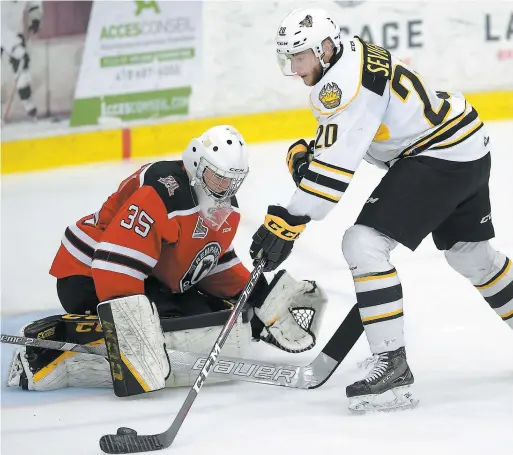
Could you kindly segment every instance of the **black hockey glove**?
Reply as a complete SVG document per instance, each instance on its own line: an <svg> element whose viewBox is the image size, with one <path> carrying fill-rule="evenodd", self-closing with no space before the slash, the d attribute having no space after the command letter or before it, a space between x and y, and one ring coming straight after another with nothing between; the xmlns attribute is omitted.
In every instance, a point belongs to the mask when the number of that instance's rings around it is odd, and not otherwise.
<svg viewBox="0 0 513 455"><path fill-rule="evenodd" d="M38 32L40 28L41 21L38 19L33 19L31 22L31 23L28 28L28 30L34 34L38 33Z"/></svg>
<svg viewBox="0 0 513 455"><path fill-rule="evenodd" d="M27 12L27 20L29 24L28 30L35 34L39 31L41 24L43 13L42 7L36 5L30 7Z"/></svg>
<svg viewBox="0 0 513 455"><path fill-rule="evenodd" d="M314 149L314 141L311 141L308 145L304 139L300 139L289 147L286 160L287 161L287 165L297 187L306 173L309 164L314 157L313 147Z"/></svg>
<svg viewBox="0 0 513 455"><path fill-rule="evenodd" d="M250 254L252 259L257 260L263 256L267 259L264 271L270 271L274 270L290 255L294 242L305 228L310 219L308 216L296 216L289 213L286 208L279 206L269 206L267 215L263 224L252 237L253 241L250 248Z"/></svg>

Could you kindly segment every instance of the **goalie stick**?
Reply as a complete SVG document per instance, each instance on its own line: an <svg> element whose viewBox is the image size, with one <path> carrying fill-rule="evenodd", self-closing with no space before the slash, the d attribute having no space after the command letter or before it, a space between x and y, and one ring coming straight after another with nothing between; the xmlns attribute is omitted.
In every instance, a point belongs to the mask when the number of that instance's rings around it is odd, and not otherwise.
<svg viewBox="0 0 513 455"><path fill-rule="evenodd" d="M359 338L363 330L357 305L354 306L328 342L312 362L304 366L283 364L251 359L223 356L219 356L210 373L213 377L248 382L302 389L311 389L319 387L326 382ZM19 336L1 334L1 342L3 343L58 350L92 354L107 357L107 352L105 346L94 346L47 340L30 338ZM172 373L187 374L192 374L203 368L208 358L203 354L173 350L167 350L171 366Z"/></svg>

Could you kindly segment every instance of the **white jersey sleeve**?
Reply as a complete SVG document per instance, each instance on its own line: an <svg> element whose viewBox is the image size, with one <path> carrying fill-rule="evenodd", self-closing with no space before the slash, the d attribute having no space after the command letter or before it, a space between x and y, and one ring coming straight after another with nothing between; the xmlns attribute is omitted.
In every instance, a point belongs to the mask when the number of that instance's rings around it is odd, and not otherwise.
<svg viewBox="0 0 513 455"><path fill-rule="evenodd" d="M361 86L362 60L356 53L352 59L342 65L338 62L313 89L311 99L312 109L319 122L315 144L314 157L305 175L287 207L288 211L294 215L306 215L315 220L323 219L341 198L374 138L378 132L388 104L388 95L380 96Z"/></svg>

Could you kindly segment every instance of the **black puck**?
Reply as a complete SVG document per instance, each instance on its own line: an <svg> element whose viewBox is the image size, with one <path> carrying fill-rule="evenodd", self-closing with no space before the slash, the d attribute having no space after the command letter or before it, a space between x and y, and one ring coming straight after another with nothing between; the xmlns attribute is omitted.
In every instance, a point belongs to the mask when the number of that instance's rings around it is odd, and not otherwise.
<svg viewBox="0 0 513 455"><path fill-rule="evenodd" d="M119 427L117 431L117 435L131 435L136 436L137 434L138 433L134 430L130 428L124 427Z"/></svg>

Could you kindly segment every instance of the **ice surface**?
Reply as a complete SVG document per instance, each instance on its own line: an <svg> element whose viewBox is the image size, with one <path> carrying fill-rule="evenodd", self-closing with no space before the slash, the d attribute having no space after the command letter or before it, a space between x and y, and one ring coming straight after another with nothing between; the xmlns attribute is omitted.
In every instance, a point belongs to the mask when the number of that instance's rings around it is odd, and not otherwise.
<svg viewBox="0 0 513 455"><path fill-rule="evenodd" d="M402 278L405 307L405 326L409 361L416 378L414 391L421 402L416 410L366 416L351 416L346 407L345 386L363 375L355 364L370 353L363 337L331 379L321 388L310 392L243 383L205 386L190 412L172 448L165 452L187 455L203 453L248 455L283 454L306 455L327 453L396 455L402 453L449 455L511 455L513 420L513 333L484 302L477 291L446 264L442 253L436 250L430 238L414 253L400 246L393 252L393 262ZM53 279L47 273L65 227L85 214L95 212L122 179L142 163L96 165L2 178L2 274L2 332L15 333L23 323L59 310ZM141 434L163 431L171 423L188 390L167 390L139 398L117 399L110 390L73 389L40 393L5 388L2 382L2 455L28 453L75 455L100 453L98 437L121 426L131 426ZM311 352L293 356L259 344L253 346L248 356L305 364L318 352L355 301L351 277L340 251L341 238L383 173L363 162L343 200L324 222L310 224L298 242L285 267L298 279L316 279L326 287L330 300L318 346ZM243 221L234 246L245 263L250 264L248 253L251 235L261 222L268 203L286 203L294 188L284 162L287 143L251 146L251 172L239 195ZM491 189L493 219L496 231L495 247L513 257L513 152L510 145L513 122L489 123L493 154ZM12 347L1 346L3 383Z"/></svg>

